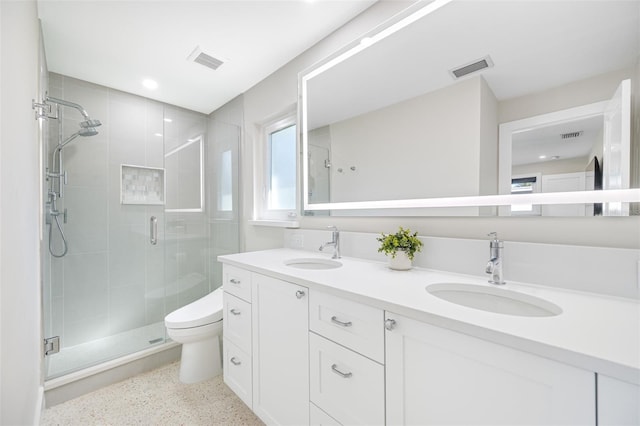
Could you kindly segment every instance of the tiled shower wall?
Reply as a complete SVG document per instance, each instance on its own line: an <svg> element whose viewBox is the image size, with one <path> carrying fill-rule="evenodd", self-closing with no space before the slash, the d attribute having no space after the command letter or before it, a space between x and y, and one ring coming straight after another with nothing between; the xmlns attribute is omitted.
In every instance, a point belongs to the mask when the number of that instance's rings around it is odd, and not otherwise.
<svg viewBox="0 0 640 426"><path fill-rule="evenodd" d="M165 168L165 153L194 137L203 136L205 157L205 200L215 199L216 182L209 179L216 167L209 161L217 150L206 131L211 129L213 120L201 114L57 74L50 73L49 95L81 104L94 119L99 119L103 123L97 136L77 138L64 149L64 168L68 174L68 184L64 188L64 197L58 202L58 211L67 210L67 222L64 227L69 249L68 254L61 258L48 257L51 272L45 279L45 335L60 335L62 347L71 346L161 321L167 313L200 297L221 284L217 277L215 257L218 247L228 245L231 251L237 251L238 241L237 224L229 226L237 212L236 207L218 236L211 233L211 215L204 207L202 212L165 212L163 205L125 205L120 202L121 164ZM82 116L71 108L61 108L62 119L50 121L49 153L55 145L60 127L64 138L77 131ZM151 215L158 218L158 244L153 246L149 241L149 222ZM193 189L180 184L181 171L167 169L167 180L175 179L178 190L188 191ZM61 249L58 231L53 225L53 246L58 253ZM236 139L234 149L237 156L238 143ZM224 238L230 241L213 243Z"/></svg>

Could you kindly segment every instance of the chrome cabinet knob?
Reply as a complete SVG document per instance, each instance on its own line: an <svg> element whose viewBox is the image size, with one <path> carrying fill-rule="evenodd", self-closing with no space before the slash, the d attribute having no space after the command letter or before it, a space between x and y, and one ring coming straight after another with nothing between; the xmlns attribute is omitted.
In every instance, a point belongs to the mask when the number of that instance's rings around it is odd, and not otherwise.
<svg viewBox="0 0 640 426"><path fill-rule="evenodd" d="M298 299L302 299L305 295L306 293L304 291L298 290L295 294Z"/></svg>
<svg viewBox="0 0 640 426"><path fill-rule="evenodd" d="M396 321L392 319L389 319L385 320L385 329L389 331L393 330L396 326Z"/></svg>

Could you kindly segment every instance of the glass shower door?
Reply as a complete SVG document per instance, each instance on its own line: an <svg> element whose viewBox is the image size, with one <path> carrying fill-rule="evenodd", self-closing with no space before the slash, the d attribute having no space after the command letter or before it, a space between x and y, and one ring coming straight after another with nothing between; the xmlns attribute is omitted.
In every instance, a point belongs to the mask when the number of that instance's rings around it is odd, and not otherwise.
<svg viewBox="0 0 640 426"><path fill-rule="evenodd" d="M63 159L62 195L57 199L61 231L53 224L45 225L44 245L44 337L60 336L59 353L48 355L47 379L85 368L165 342L164 318L166 314L165 285L164 139L164 106L160 103L56 74L50 74L49 90L51 95L83 105L102 125L95 136L79 138L58 151ZM74 109L59 108L58 119L50 119L46 162L50 171L59 163L51 157L60 141L77 131L81 117ZM45 207L46 222L51 224L51 216ZM62 248L66 241L67 252L62 256Z"/></svg>

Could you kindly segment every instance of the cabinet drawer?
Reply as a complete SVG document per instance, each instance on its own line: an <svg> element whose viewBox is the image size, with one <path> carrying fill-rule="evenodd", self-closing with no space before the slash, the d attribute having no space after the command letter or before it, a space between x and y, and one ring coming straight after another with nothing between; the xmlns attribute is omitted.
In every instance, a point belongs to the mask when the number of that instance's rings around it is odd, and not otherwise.
<svg viewBox="0 0 640 426"><path fill-rule="evenodd" d="M310 333L310 397L311 401L333 418L343 424L356 424L369 425L384 424L385 417L384 374L384 367L380 364L313 333Z"/></svg>
<svg viewBox="0 0 640 426"><path fill-rule="evenodd" d="M225 292L224 294L223 329L224 337L230 340L241 349L247 353L251 353L251 341L252 339L251 330L252 319L251 304L230 294Z"/></svg>
<svg viewBox="0 0 640 426"><path fill-rule="evenodd" d="M234 266L225 264L223 267L223 287L225 291L234 295L248 302L251 302L251 272Z"/></svg>
<svg viewBox="0 0 640 426"><path fill-rule="evenodd" d="M310 290L309 294L310 324L310 329L315 332L370 358L384 364L384 314L382 310L320 292Z"/></svg>
<svg viewBox="0 0 640 426"><path fill-rule="evenodd" d="M224 381L249 408L252 408L252 381L251 358L248 354L232 343L229 339L225 338L223 346L223 373Z"/></svg>
<svg viewBox="0 0 640 426"><path fill-rule="evenodd" d="M315 404L311 403L310 406L310 411L309 415L310 421L310 426L343 426L339 422L317 407Z"/></svg>

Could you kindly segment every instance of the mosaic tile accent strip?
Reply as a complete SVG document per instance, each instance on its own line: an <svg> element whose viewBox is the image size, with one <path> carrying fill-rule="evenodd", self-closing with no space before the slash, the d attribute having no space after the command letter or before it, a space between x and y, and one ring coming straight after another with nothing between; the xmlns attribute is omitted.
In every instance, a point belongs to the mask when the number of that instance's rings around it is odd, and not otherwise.
<svg viewBox="0 0 640 426"><path fill-rule="evenodd" d="M121 164L121 200L122 204L161 205L165 204L165 171L161 168L154 168L139 166L127 165Z"/></svg>

